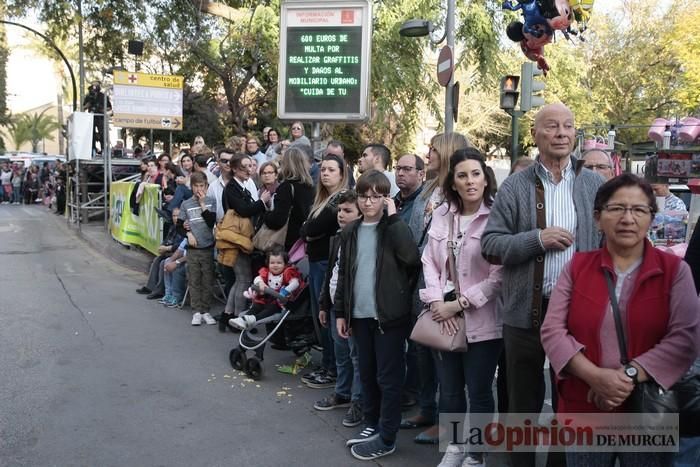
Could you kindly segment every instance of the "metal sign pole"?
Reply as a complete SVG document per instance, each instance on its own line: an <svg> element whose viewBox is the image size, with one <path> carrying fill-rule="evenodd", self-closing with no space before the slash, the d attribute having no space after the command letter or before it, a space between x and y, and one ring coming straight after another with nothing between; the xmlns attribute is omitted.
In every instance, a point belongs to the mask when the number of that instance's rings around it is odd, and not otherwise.
<svg viewBox="0 0 700 467"><path fill-rule="evenodd" d="M104 215L104 225L105 229L109 229L109 190L111 182L110 146L109 141L109 121L107 111L108 93L109 89L107 88L104 93L103 108L103 141L101 142L104 167Z"/></svg>

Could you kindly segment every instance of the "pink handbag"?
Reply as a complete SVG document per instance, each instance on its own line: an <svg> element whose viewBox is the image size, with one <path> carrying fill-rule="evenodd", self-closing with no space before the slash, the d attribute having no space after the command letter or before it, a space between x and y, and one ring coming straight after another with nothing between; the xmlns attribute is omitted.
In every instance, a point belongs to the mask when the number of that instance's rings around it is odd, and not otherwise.
<svg viewBox="0 0 700 467"><path fill-rule="evenodd" d="M430 308L425 308L418 317L410 336L410 339L420 344L440 351L453 352L466 352L468 347L467 345L465 317L463 311L454 316L458 322L458 328L455 335L441 334L441 324L433 320L431 315ZM455 259L453 247L454 214L450 211L449 218L449 233L447 245L448 251L448 260L451 276L454 281L456 297L460 297L460 290L457 272L456 273Z"/></svg>
<svg viewBox="0 0 700 467"><path fill-rule="evenodd" d="M297 263L303 259L306 255L306 242L300 237L293 245L290 250L288 254L289 262L293 264Z"/></svg>

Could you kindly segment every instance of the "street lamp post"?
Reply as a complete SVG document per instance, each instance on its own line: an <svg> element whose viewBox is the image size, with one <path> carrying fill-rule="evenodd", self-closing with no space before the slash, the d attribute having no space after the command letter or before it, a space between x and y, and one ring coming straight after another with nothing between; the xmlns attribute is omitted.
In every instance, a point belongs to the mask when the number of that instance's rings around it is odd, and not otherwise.
<svg viewBox="0 0 700 467"><path fill-rule="evenodd" d="M77 87L75 77L70 63L64 54L49 37L34 29L25 25L11 21L4 20L0 20L0 23L19 27L29 31L42 38L52 49L56 51L65 64L70 76L73 93L72 106L73 104L73 111L77 111Z"/></svg>
<svg viewBox="0 0 700 467"><path fill-rule="evenodd" d="M446 39L448 47L454 56L456 0L447 0L447 5L445 31L443 37L436 41L430 38L431 42L436 45ZM419 19L413 19L403 23L399 31L402 36L407 37L417 37L428 36L434 31L435 27L430 21ZM455 86L454 73L452 73L449 81L445 87L445 114L444 121L446 133L452 132L454 128L454 98Z"/></svg>
<svg viewBox="0 0 700 467"><path fill-rule="evenodd" d="M454 111L453 107L454 103L454 97L453 95L455 87L454 71L453 71L445 91L445 132L449 133L453 132L454 124ZM455 36L454 32L455 26L455 6L456 0L447 0L446 34L447 38L447 45L454 55L454 48Z"/></svg>

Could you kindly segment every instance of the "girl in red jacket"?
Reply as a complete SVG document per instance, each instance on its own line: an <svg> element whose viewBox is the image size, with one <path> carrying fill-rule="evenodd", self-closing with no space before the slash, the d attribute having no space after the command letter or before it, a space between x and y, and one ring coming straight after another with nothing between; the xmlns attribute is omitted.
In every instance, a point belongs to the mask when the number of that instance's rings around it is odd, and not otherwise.
<svg viewBox="0 0 700 467"><path fill-rule="evenodd" d="M281 295L284 300L294 293L301 285L301 274L293 265L288 264L288 256L284 249L280 246L269 251L267 255L266 267L261 268L251 287L243 294L254 302L249 312L236 318L229 320L230 325L239 329L244 330L253 328L257 321L271 316L281 311L283 304L280 299L264 294L265 288L270 288Z"/></svg>

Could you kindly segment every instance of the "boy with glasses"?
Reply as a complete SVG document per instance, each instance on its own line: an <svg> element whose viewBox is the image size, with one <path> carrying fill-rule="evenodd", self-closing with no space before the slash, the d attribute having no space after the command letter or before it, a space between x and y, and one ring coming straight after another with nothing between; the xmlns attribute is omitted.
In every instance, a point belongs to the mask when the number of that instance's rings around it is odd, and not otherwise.
<svg viewBox="0 0 700 467"><path fill-rule="evenodd" d="M385 175L375 170L368 170L360 177L357 184L358 200L362 218L349 224L341 233L337 288L335 295L336 326L339 337L347 339L352 334L357 345L362 388L365 428L348 442L353 456L362 460L370 460L391 454L395 451L395 441L401 418L401 394L405 373L404 344L410 332L412 298L420 265L420 257L416 244L408 227L396 214L396 208L389 194L391 185Z"/></svg>

